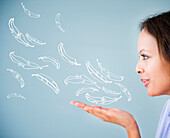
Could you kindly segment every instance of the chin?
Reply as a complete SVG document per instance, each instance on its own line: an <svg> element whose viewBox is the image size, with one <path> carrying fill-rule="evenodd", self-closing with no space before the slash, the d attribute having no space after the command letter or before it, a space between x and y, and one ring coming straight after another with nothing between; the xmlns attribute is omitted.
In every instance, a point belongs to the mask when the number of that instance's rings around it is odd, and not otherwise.
<svg viewBox="0 0 170 138"><path fill-rule="evenodd" d="M149 89L148 87L147 94L152 97L156 96L165 95L170 95L170 89L159 89L159 91L157 87L157 90L153 89Z"/></svg>
<svg viewBox="0 0 170 138"><path fill-rule="evenodd" d="M160 94L159 93L154 91L149 91L148 89L147 93L149 96L154 97L155 96L159 96Z"/></svg>

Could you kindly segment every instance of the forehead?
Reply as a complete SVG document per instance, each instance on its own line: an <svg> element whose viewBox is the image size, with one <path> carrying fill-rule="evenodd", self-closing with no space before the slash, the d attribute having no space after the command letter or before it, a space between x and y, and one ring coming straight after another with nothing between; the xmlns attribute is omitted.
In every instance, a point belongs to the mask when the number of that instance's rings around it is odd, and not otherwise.
<svg viewBox="0 0 170 138"><path fill-rule="evenodd" d="M156 39L149 33L144 29L143 29L140 34L138 40L138 52L142 51L140 50L144 51L154 53L158 52L157 43Z"/></svg>

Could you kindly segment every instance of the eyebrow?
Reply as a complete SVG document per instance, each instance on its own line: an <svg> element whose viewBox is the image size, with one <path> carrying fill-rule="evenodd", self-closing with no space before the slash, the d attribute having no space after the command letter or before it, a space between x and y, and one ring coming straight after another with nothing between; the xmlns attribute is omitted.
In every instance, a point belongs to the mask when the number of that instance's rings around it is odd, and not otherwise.
<svg viewBox="0 0 170 138"><path fill-rule="evenodd" d="M141 49L139 52L139 54L144 51L145 53L145 51L150 53L150 51L149 50Z"/></svg>

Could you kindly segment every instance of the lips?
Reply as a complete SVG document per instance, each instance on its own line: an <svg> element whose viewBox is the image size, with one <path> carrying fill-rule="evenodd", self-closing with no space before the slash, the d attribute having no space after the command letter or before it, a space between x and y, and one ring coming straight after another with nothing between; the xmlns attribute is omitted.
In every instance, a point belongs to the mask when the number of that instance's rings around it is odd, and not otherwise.
<svg viewBox="0 0 170 138"><path fill-rule="evenodd" d="M149 87L148 86L150 82L150 79L141 79L142 83L143 82L145 87Z"/></svg>

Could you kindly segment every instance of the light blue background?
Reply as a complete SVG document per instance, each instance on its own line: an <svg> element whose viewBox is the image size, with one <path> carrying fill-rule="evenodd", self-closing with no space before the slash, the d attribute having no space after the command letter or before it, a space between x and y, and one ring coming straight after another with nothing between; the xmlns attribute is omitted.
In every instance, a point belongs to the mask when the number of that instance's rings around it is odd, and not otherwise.
<svg viewBox="0 0 170 138"><path fill-rule="evenodd" d="M58 0L0 0L0 7L0 84L1 88L0 95L0 137L3 138L90 138L122 138L127 137L125 129L117 125L104 122L74 106L69 104L71 100L77 100L92 105L85 98L84 93L78 97L75 96L75 91L84 85L71 85L66 86L63 82L66 77L77 74L84 74L91 78L86 69L85 63L88 59L96 69L97 67L96 59L97 57L104 67L119 75L126 76L122 83L130 90L133 98L131 102L127 101L125 94L122 99L115 103L103 107L112 108L119 108L127 111L132 114L137 121L139 125L141 136L145 138L151 138L155 136L160 114L163 106L168 97L167 96L155 97L148 97L146 89L140 81L140 76L136 74L135 69L138 60L137 43L139 32L138 25L140 21L150 15L168 10L170 6L170 0L144 0L140 1L128 0L130 1L117 0ZM8 56L11 51L15 51L15 54L23 57L40 65L44 65L48 64L38 60L38 56L51 56L55 58L61 63L61 70L56 70L54 66L49 63L50 67L42 70L25 70L13 63ZM38 46L34 48L26 47L15 40L8 27L8 22L10 18L15 18L14 22L17 28L23 33L28 33L35 37L47 43L45 46ZM49 76L56 81L61 91L57 96L52 89L37 79L31 76L32 73L39 73L41 72ZM79 67L73 66L63 61L57 51L57 46L62 41L68 54L76 58L78 62L81 62L82 66ZM26 83L25 87L21 89L19 84L10 72L6 71L7 68L11 68L19 72L23 77ZM21 6L22 1L26 8L41 15L39 19L35 19L31 18L25 14ZM66 32L64 33L57 29L55 22L55 15L60 12L61 14L61 23ZM7 100L6 95L14 92L22 94L27 99L25 100L13 98ZM114 84L104 86L114 89Z"/></svg>

